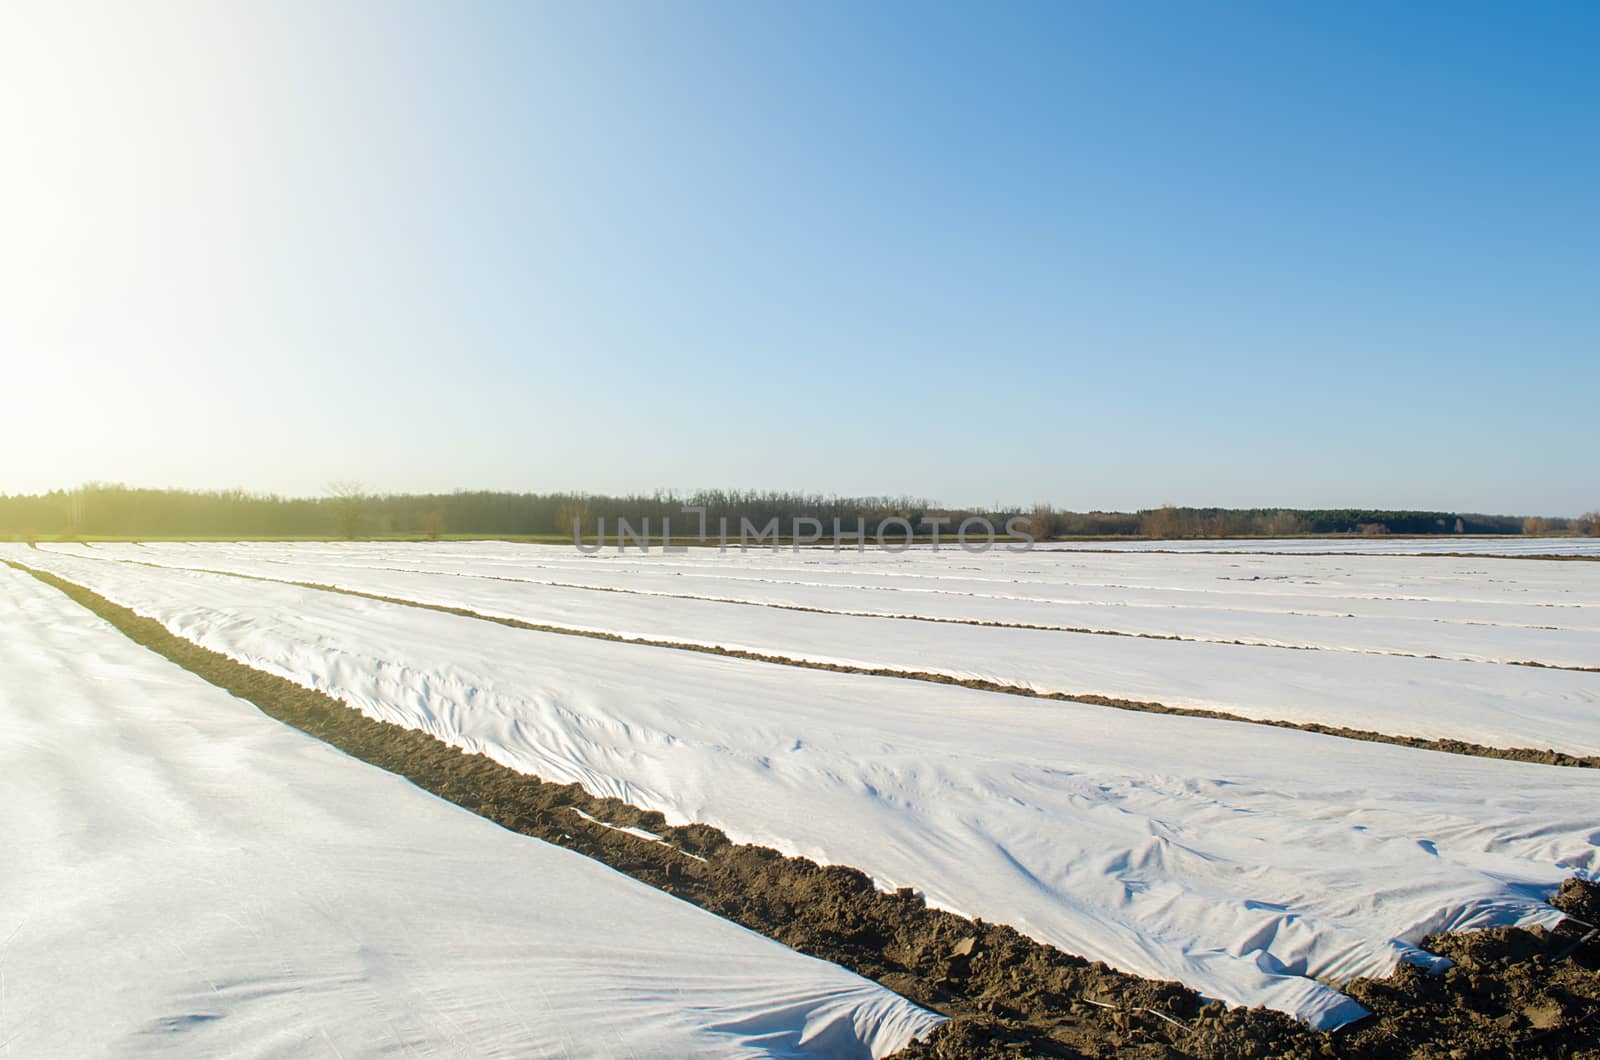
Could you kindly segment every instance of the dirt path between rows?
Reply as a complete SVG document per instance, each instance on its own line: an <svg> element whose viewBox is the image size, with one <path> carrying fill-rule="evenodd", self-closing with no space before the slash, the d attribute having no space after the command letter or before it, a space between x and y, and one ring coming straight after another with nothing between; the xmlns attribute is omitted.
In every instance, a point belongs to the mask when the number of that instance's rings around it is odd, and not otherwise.
<svg viewBox="0 0 1600 1060"><path fill-rule="evenodd" d="M1505 929L1427 939L1424 947L1454 959L1458 967L1439 977L1405 964L1389 979L1349 982L1344 989L1374 1012L1372 1017L1333 1033L1313 1032L1281 1013L1209 1004L1181 984L1142 979L1035 942L1012 929L929 909L911 889L883 893L859 870L787 857L767 848L731 843L723 833L706 825L667 826L661 815L513 771L481 755L467 754L423 733L372 719L330 697L200 647L78 585L6 561L66 594L133 640L282 721L513 831L569 848L805 953L840 964L950 1018L936 1033L898 1054L903 1058L1036 1057L1458 1057L1504 1055L1564 1057L1600 1053L1600 944L1588 925L1600 922L1600 886L1570 879L1553 903L1573 917L1556 931Z"/></svg>

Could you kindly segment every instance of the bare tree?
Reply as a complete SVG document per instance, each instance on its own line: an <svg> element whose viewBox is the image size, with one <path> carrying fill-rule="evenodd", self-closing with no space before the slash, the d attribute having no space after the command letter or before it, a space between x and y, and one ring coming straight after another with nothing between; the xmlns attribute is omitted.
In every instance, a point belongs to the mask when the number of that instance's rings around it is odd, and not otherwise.
<svg viewBox="0 0 1600 1060"><path fill-rule="evenodd" d="M1548 532L1549 526L1547 519L1535 516L1531 516L1524 519L1522 529L1523 534L1529 536L1542 536Z"/></svg>
<svg viewBox="0 0 1600 1060"><path fill-rule="evenodd" d="M1579 517L1575 522L1575 526L1580 533L1590 536L1600 536L1600 511L1591 511Z"/></svg>
<svg viewBox="0 0 1600 1060"><path fill-rule="evenodd" d="M436 509L424 514L421 518L421 530L429 540L438 540L445 531L446 519L443 512Z"/></svg>
<svg viewBox="0 0 1600 1060"><path fill-rule="evenodd" d="M1183 536L1187 528L1186 514L1172 504L1165 504L1161 508L1142 512L1140 518L1140 532L1146 537L1154 539L1169 539Z"/></svg>
<svg viewBox="0 0 1600 1060"><path fill-rule="evenodd" d="M1052 506L1047 504L1039 504L1034 507L1027 519L1031 532L1037 540L1047 540L1055 536L1058 531L1058 521L1057 514Z"/></svg>
<svg viewBox="0 0 1600 1060"><path fill-rule="evenodd" d="M570 500L563 503L558 509L556 521L556 529L559 534L572 534L575 542L581 540L583 532L587 527L591 516L590 507L587 501L579 500Z"/></svg>
<svg viewBox="0 0 1600 1060"><path fill-rule="evenodd" d="M1305 532L1305 522L1296 512L1285 510L1278 510L1266 519L1266 531L1269 536L1295 536Z"/></svg>
<svg viewBox="0 0 1600 1060"><path fill-rule="evenodd" d="M77 540L83 529L84 519L84 503L86 490L81 487L72 491L68 496L65 534L63 536L68 540Z"/></svg>
<svg viewBox="0 0 1600 1060"><path fill-rule="evenodd" d="M328 484L329 495L333 498L339 531L342 536L352 540L362 535L366 528L368 499L364 483L353 480L338 480Z"/></svg>

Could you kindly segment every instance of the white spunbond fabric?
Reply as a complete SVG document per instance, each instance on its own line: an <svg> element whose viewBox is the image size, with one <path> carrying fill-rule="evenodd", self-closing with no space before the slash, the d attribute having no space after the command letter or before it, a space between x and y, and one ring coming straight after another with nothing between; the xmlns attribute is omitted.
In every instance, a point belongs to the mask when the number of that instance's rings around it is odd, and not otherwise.
<svg viewBox="0 0 1600 1060"><path fill-rule="evenodd" d="M1278 648L911 621L755 607L734 603L565 588L445 574L281 563L234 565L260 576L312 582L538 623L651 639L727 648L798 660L995 682L1043 692L1159 703L1168 707L1225 712L1260 720L1315 723L1424 739L1454 739L1491 747L1553 749L1576 755L1600 755L1600 674L1442 659Z"/></svg>
<svg viewBox="0 0 1600 1060"><path fill-rule="evenodd" d="M1543 900L1570 873L1593 875L1597 865L1593 815L1600 779L1580 771L1442 754L1239 723L1144 714L885 678L811 671L694 653L512 629L487 622L268 582L46 555L37 561L209 648L336 696L374 717L416 728L529 773L660 811L675 823L705 821L742 840L865 870L883 886L917 886L936 905L1013 926L1038 939L1141 975L1177 979L1231 1003L1264 1004L1329 1028L1363 1011L1322 981L1388 973L1400 957L1430 962L1414 945L1430 932L1560 920Z"/></svg>
<svg viewBox="0 0 1600 1060"><path fill-rule="evenodd" d="M827 548L729 550L697 548L674 552L606 549L587 555L571 547L487 541L439 543L399 542L188 542L45 544L41 548L122 553L129 557L251 556L267 562L335 561L345 563L443 562L445 570L490 573L542 570L715 576L749 581L915 590L984 596L1122 602L1130 592L1143 603L1210 603L1215 596L1226 606L1273 611L1315 609L1319 599L1327 611L1378 603L1418 605L1415 618L1458 617L1494 622L1493 610L1439 615L1439 604L1563 609L1534 625L1575 617L1572 608L1600 606L1600 567L1584 562L1532 562L1511 558L1424 556L1156 552L1148 550L1080 551L1037 549L1024 555L1000 550L971 555L950 546L901 552L834 550ZM1507 612L1529 618L1537 611Z"/></svg>
<svg viewBox="0 0 1600 1060"><path fill-rule="evenodd" d="M1479 554L1497 556L1600 556L1600 538L1575 537L1471 536L1464 535L1451 537L1395 538L1353 538L1162 540L1122 542L1052 542L1039 547L1054 550L1105 550L1197 552L1317 553L1322 552L1359 555L1426 555Z"/></svg>
<svg viewBox="0 0 1600 1060"><path fill-rule="evenodd" d="M296 580L355 587L381 573L421 573L516 582L529 602L559 610L567 600L586 608L582 591L609 591L976 624L1024 625L1209 641L1566 667L1600 667L1600 606L1573 602L1582 587L1522 577L1531 565L1521 564L1491 582L1503 592L1484 593L1481 572L1409 571L1381 580L1329 558L1136 555L1129 558L1092 555L1090 564L1050 565L1028 557L989 570L1010 577L980 579L880 574L869 564L828 556L800 570L768 558L767 565L693 562L667 555L578 557L573 551L533 546L508 555L487 544L443 548L407 546L239 546L45 546L55 550L284 579L291 568ZM920 553L917 570L938 570L932 553ZM870 572L871 584L847 584L853 572ZM1438 568L1438 559L1412 562ZM1167 586L1130 583L1166 580Z"/></svg>
<svg viewBox="0 0 1600 1060"><path fill-rule="evenodd" d="M570 852L511 833L289 728L146 651L36 579L0 566L0 1010L0 1053L21 1057L406 1055L448 1057L765 1055L886 1056L937 1025L939 1019L865 979L772 942Z"/></svg>

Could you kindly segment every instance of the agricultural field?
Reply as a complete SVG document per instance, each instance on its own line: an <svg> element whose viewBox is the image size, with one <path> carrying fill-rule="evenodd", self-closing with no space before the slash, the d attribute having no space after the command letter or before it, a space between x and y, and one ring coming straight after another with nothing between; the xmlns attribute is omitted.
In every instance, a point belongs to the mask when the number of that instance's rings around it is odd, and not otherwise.
<svg viewBox="0 0 1600 1060"><path fill-rule="evenodd" d="M708 1052L886 1054L934 1026L935 1017L873 983L767 940L569 851L524 839L277 722L131 642L56 591L10 568L0 568L0 787L7 813L0 820L0 915L5 915L3 1051L12 1056L134 1055L181 1047L194 1055L427 1054L449 1044L470 1055L689 1055Z"/></svg>
<svg viewBox="0 0 1600 1060"><path fill-rule="evenodd" d="M1581 558L1600 559L1600 539L1592 536L1459 536L1427 538L1379 536L1371 537L1324 537L1254 540L1247 539L1052 543L1047 548L1085 550L1276 554L1295 555L1479 555L1495 557Z"/></svg>
<svg viewBox="0 0 1600 1060"><path fill-rule="evenodd" d="M514 542L0 544L4 731L5 846L26 854L0 870L0 910L22 910L4 957L67 975L91 962L90 933L69 936L56 878L79 874L70 899L94 908L98 932L144 922L164 974L141 979L95 1027L66 1020L28 1033L152 1043L187 1034L224 1053L250 1028L332 1027L334 1035L470 1041L475 1055L732 1053L889 1056L963 1011L958 983L979 968L988 924L1082 966L1083 997L1042 1001L1025 983L992 988L988 1016L1029 1004L1118 1009L1117 990L1151 992L1117 1042L1182 1047L1206 1016L1152 984L1177 983L1205 1002L1264 1009L1288 1031L1359 1033L1376 1002L1359 984L1411 968L1441 981L1453 962L1428 940L1484 928L1573 929L1551 900L1568 880L1600 876L1600 564L1532 558L1534 550L1597 557L1586 541L1469 543L1446 540L1152 543L1160 547L1048 546L1029 551L600 551ZM498 775L565 786L571 830L530 839L480 805L471 814L391 775L415 778L405 756L343 755L174 665L189 653L328 700L423 745L458 749ZM880 938L876 958L847 957L849 931L766 927L740 900L698 900L720 918L672 898L674 873L716 875L722 850L755 848L864 873L863 906L905 900L947 917L918 942ZM160 654L134 644L83 604L149 621ZM5 995L6 1014L49 1007L50 974ZM557 845L595 834L622 874ZM83 816L65 793L96 806L92 835L51 824ZM928 987L913 980L926 947L948 963ZM112 887L111 871L131 860L145 866L134 889ZM234 970L223 984L196 977L220 953ZM634 846L668 867L629 872ZM297 1020L286 1008L310 1003L334 1015ZM192 939L169 927L199 909Z"/></svg>

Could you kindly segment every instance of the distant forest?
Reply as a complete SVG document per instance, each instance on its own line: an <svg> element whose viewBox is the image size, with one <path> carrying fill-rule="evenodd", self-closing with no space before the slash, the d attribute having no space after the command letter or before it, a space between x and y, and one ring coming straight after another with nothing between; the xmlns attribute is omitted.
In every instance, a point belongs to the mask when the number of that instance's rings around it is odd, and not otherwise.
<svg viewBox="0 0 1600 1060"><path fill-rule="evenodd" d="M906 497L839 497L763 491L708 491L627 496L466 491L443 494L372 494L353 483L336 484L324 498L291 498L240 491L153 490L101 484L37 495L0 496L0 535L14 539L69 539L77 537L297 537L320 538L571 535L574 519L591 535L603 517L610 537L620 517L638 527L648 517L652 535L659 536L664 519L671 519L675 537L698 533L698 518L683 514L684 507L704 507L713 538L720 518L726 517L734 537L743 518L760 527L776 517L786 535L794 518L817 518L830 538L835 518L849 532L860 518L870 539L883 521L900 517L921 528L923 518L948 518L951 530L968 515L987 515L998 528L1011 516L1025 516L1035 537L1142 537L1162 539L1339 534L1600 534L1600 513L1572 519L1428 511L1246 509L1163 507L1134 512L1072 512L1044 506L993 511L948 508L925 499Z"/></svg>

